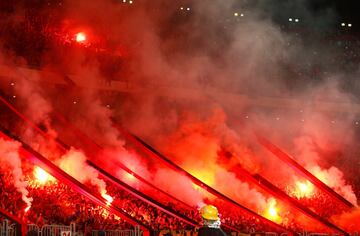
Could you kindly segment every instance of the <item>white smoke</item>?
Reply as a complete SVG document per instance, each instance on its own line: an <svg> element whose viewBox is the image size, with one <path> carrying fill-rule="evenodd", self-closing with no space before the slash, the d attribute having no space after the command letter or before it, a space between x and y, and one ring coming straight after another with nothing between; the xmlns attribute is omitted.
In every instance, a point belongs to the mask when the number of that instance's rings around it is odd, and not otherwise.
<svg viewBox="0 0 360 236"><path fill-rule="evenodd" d="M87 182L91 183L92 185L97 187L98 191L101 193L106 193L106 183L99 178L98 172L87 164L86 161L87 159L85 155L82 151L72 148L57 161L59 167L67 173L83 184Z"/></svg>
<svg viewBox="0 0 360 236"><path fill-rule="evenodd" d="M22 200L27 204L27 208L31 206L32 198L28 197L27 183L24 179L24 176L22 171L21 162L18 151L21 146L21 144L17 142L13 141L7 141L2 138L0 138L0 163L2 163L9 166L11 170L14 182L14 184L18 192L20 192L22 196Z"/></svg>

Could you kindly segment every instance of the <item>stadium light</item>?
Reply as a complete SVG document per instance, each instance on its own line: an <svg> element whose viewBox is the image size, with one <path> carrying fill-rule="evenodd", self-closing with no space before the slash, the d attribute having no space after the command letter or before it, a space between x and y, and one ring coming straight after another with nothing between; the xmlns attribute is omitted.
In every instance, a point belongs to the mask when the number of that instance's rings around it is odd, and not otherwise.
<svg viewBox="0 0 360 236"><path fill-rule="evenodd" d="M289 22L292 22L294 20L291 18L289 18Z"/></svg>

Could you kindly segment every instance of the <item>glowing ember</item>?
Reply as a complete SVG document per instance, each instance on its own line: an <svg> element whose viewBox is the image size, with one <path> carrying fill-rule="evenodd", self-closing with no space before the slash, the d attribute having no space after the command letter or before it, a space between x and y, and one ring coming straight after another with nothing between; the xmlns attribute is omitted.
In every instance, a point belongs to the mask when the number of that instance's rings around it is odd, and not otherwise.
<svg viewBox="0 0 360 236"><path fill-rule="evenodd" d="M113 201L113 199L110 195L106 194L105 190L101 195L102 197L106 199L107 203L107 205L111 205L111 204Z"/></svg>
<svg viewBox="0 0 360 236"><path fill-rule="evenodd" d="M38 183L39 182L41 184L45 184L51 177L48 173L39 167L36 166L34 169L34 175Z"/></svg>
<svg viewBox="0 0 360 236"><path fill-rule="evenodd" d="M80 32L76 34L75 37L76 42L81 43L85 41L86 39L86 35L82 32Z"/></svg>
<svg viewBox="0 0 360 236"><path fill-rule="evenodd" d="M314 186L308 181L304 182L298 181L294 184L296 184L296 189L293 194L295 196L298 198L306 197L310 197L312 195L314 188Z"/></svg>

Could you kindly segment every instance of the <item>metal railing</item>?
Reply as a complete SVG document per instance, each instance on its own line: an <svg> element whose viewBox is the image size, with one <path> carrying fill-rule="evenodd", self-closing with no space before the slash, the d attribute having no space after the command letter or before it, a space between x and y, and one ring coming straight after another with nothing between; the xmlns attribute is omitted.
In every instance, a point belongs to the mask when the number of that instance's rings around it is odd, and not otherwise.
<svg viewBox="0 0 360 236"><path fill-rule="evenodd" d="M5 220L1 223L0 228L0 236L8 236L8 220Z"/></svg>
<svg viewBox="0 0 360 236"><path fill-rule="evenodd" d="M92 236L136 236L134 230L93 230L92 232Z"/></svg>
<svg viewBox="0 0 360 236"><path fill-rule="evenodd" d="M74 236L76 231L75 230L75 225L73 222L70 226L60 225L44 225L41 229L41 236Z"/></svg>
<svg viewBox="0 0 360 236"><path fill-rule="evenodd" d="M28 224L27 227L27 232L32 231L36 232L40 232L40 230L39 226L38 226L34 224Z"/></svg>

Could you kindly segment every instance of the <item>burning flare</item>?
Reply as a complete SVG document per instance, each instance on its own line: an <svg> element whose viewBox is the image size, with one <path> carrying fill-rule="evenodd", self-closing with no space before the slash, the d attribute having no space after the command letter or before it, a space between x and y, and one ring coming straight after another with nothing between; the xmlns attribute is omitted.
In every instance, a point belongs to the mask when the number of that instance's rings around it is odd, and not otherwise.
<svg viewBox="0 0 360 236"><path fill-rule="evenodd" d="M81 43L85 41L86 41L86 37L85 33L81 32L80 32L76 34L75 37L76 42Z"/></svg>
<svg viewBox="0 0 360 236"><path fill-rule="evenodd" d="M36 166L34 169L34 175L38 183L42 184L43 185L47 183L48 181L53 180L53 177L47 173L47 172L40 168L41 167Z"/></svg>
<svg viewBox="0 0 360 236"><path fill-rule="evenodd" d="M101 194L102 197L106 199L107 203L106 203L108 206L112 204L111 203L113 202L113 197L112 197L105 192L107 191L103 191Z"/></svg>
<svg viewBox="0 0 360 236"><path fill-rule="evenodd" d="M269 205L264 214L264 216L268 219L277 223L281 223L281 218L278 213L279 210L278 209L276 206L277 203L275 199L271 198L269 202Z"/></svg>
<svg viewBox="0 0 360 236"><path fill-rule="evenodd" d="M301 198L305 197L310 198L314 191L314 187L313 184L308 181L303 182L299 181L298 181L294 184L296 185L296 189L294 190L293 195L297 198Z"/></svg>

